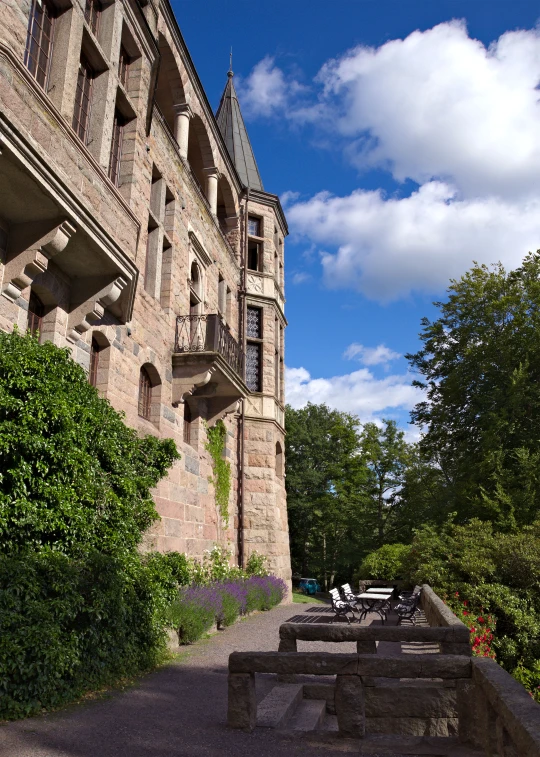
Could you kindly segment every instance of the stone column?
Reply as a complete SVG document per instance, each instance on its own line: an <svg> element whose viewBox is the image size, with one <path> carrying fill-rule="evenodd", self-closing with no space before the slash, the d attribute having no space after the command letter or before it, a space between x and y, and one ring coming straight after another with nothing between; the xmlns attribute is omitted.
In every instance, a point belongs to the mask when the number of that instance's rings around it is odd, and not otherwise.
<svg viewBox="0 0 540 757"><path fill-rule="evenodd" d="M231 728L240 728L249 731L254 729L256 724L257 706L255 690L255 677L253 673L241 674L229 673L228 680L228 723Z"/></svg>
<svg viewBox="0 0 540 757"><path fill-rule="evenodd" d="M174 115L175 113L174 135L179 147L180 154L183 159L187 159L188 152L189 130L189 126L190 120L193 114L191 107L188 103L179 104L173 105Z"/></svg>
<svg viewBox="0 0 540 757"><path fill-rule="evenodd" d="M207 179L206 194L212 214L215 216L217 215L217 195L219 172L216 167L212 167L204 169Z"/></svg>
<svg viewBox="0 0 540 757"><path fill-rule="evenodd" d="M354 738L363 738L365 733L365 711L364 694L362 680L359 675L338 674L336 678L335 697L335 705L339 731L341 735Z"/></svg>

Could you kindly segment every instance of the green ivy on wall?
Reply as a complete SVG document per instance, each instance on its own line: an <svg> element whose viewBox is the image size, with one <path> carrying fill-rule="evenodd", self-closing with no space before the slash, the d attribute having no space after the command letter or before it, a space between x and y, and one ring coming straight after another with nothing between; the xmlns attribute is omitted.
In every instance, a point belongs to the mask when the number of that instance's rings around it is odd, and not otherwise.
<svg viewBox="0 0 540 757"><path fill-rule="evenodd" d="M224 423L220 420L212 427L207 429L208 440L205 447L212 457L213 477L210 481L214 484L216 504L225 524L228 525L229 517L228 506L231 484L231 467L229 462L224 458L225 446L227 431Z"/></svg>

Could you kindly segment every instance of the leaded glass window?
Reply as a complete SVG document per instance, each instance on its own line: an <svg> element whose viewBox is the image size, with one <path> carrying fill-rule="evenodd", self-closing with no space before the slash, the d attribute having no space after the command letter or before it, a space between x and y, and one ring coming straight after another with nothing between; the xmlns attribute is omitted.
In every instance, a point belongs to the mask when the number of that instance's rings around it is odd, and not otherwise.
<svg viewBox="0 0 540 757"><path fill-rule="evenodd" d="M261 391L261 349L262 345L259 343L248 342L246 348L246 384L249 390L253 392L257 392Z"/></svg>
<svg viewBox="0 0 540 757"><path fill-rule="evenodd" d="M247 338L262 339L262 331L261 316L262 312L260 308L248 307L247 310Z"/></svg>

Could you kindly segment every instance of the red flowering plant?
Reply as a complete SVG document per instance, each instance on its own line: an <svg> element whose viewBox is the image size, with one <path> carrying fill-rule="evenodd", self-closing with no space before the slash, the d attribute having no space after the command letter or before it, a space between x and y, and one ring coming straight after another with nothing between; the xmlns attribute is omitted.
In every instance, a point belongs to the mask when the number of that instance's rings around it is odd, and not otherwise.
<svg viewBox="0 0 540 757"><path fill-rule="evenodd" d="M488 657L495 659L496 655L492 647L496 623L495 618L490 614L485 614L482 607L479 612L473 612L468 600L464 600L460 598L459 592L456 591L451 598L446 598L445 601L451 608L455 615L470 629L470 639L473 655L481 657Z"/></svg>

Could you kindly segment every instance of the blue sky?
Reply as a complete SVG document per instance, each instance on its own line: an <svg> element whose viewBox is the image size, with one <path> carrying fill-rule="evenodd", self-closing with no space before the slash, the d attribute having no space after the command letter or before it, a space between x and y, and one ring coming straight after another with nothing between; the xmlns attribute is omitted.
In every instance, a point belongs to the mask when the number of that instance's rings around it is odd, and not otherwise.
<svg viewBox="0 0 540 757"><path fill-rule="evenodd" d="M536 27L540 13L537 3L521 0L476 0L467 2L358 0L274 0L270 3L172 0L180 26L212 106L216 108L225 83L230 45L240 101L265 188L283 197L291 233L286 243L286 263L288 399L297 407L309 399L358 414L361 420L396 418L414 439L414 431L408 424L408 412L418 398L402 354L417 350L421 316L436 316L432 301L443 297L449 278L463 274L475 260L489 264L500 259L509 267L517 265L528 249L540 248L540 36Z"/></svg>

